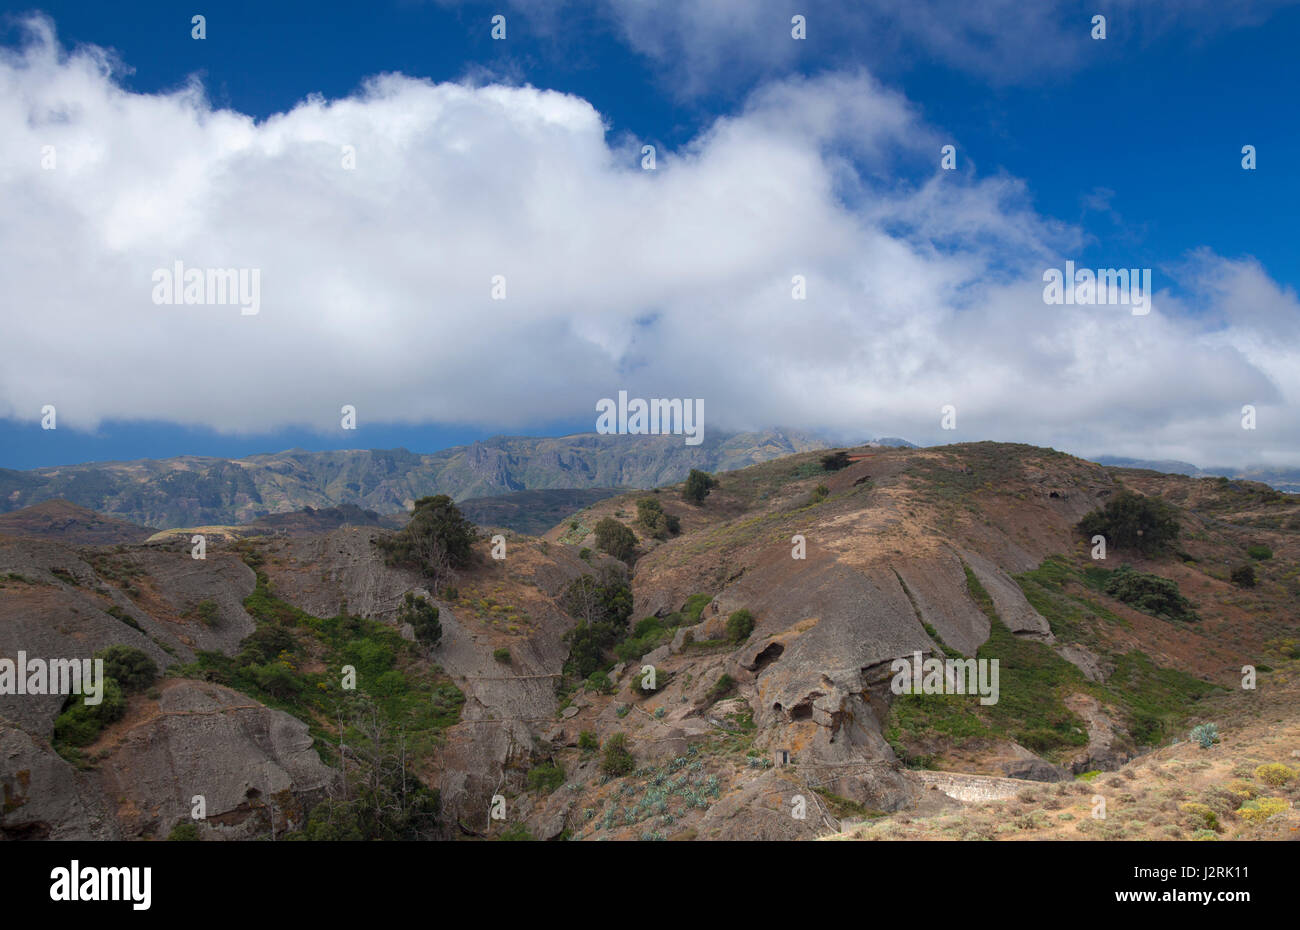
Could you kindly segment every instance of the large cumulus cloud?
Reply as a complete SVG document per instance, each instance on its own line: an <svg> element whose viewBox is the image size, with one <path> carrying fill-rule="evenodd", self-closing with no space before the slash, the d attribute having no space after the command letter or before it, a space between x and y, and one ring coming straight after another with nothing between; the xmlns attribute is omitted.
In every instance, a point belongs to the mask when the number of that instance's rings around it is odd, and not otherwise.
<svg viewBox="0 0 1300 930"><path fill-rule="evenodd" d="M105 419L154 419L233 432L260 432L295 425L337 429L340 405L355 404L363 422L462 423L505 429L594 415L595 401L623 389L635 396L704 397L707 428L785 425L856 435L890 432L926 442L973 438L1015 439L1072 449L1209 461L1295 461L1300 433L1291 410L1297 391L1296 299L1251 259L1198 252L1158 273L1153 313L1133 317L1126 308L1045 306L1040 273L1082 247L1082 231L1037 214L1018 179L937 171L938 136L903 98L861 72L769 82L679 150L658 152L656 171L641 170L638 142L608 137L601 115L582 99L525 86L438 84L394 74L376 76L346 100L310 99L263 122L209 105L199 84L152 96L123 90L107 53L62 50L48 21L33 20L31 41L0 59L0 274L5 282L0 417L35 418L43 404L57 404L61 427L91 427ZM188 267L251 267L261 271L261 313L243 317L237 307L155 305L150 275L180 260ZM1258 405L1261 428L1248 435L1237 426L1242 404ZM958 432L940 431L939 407L957 406ZM791 300L792 276L805 276L807 300ZM507 299L491 299L492 276L505 276ZM355 147L356 169L342 167L344 146ZM43 146L53 146L56 168L42 168Z"/></svg>

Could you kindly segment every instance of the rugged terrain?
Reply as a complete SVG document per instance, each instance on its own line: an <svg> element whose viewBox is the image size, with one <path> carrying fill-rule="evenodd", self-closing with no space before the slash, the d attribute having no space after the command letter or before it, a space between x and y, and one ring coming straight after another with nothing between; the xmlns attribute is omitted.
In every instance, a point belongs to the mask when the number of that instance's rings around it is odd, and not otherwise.
<svg viewBox="0 0 1300 930"><path fill-rule="evenodd" d="M296 519L289 528L213 536L204 561L193 559L188 535L114 544L0 534L0 655L82 656L116 643L134 645L170 671L86 746L71 749L53 737L62 698L0 697L1 829L9 836L163 837L189 818L193 796L206 798L205 837L293 836L320 802L350 797L349 754L400 737L402 772L440 792L439 837L793 839L826 837L1046 835L1084 839L1122 834L1082 824L1076 805L1109 794L1111 809L1163 836L1258 836L1290 831L1296 779L1273 786L1254 774L1259 765L1298 765L1293 694L1300 655L1300 500L1259 484L1098 466L1045 448L981 443L926 449L857 448L842 469L826 471L820 451L795 454L726 473L700 505L683 501L680 484L598 500L538 537L509 533L495 541L482 534L471 565L440 586L417 571L386 565L373 543L387 528ZM629 569L633 607L626 635L591 678L564 677L576 621L565 593L577 578L622 564L597 550L595 528L607 516L632 528L638 541ZM1097 561L1076 523L1125 489L1174 504L1182 533L1175 547L1151 557L1113 549ZM890 662L916 653L999 660L1001 700L985 708L972 696L892 694ZM1154 617L1105 593L1121 563L1176 582L1198 619ZM427 597L440 609L441 644L424 650L399 618L408 591ZM375 727L369 735L337 686L343 664L353 665ZM679 532L654 535L638 521L638 501L648 497L680 522ZM1221 736L1206 749L1187 741L1192 725L1216 722ZM238 658L274 633L287 635L252 665ZM1251 588L1231 581L1231 571L1249 562L1258 576ZM1281 799L1285 808L1247 815L1261 798ZM629 770L611 749L624 739L633 759ZM1257 669L1257 688L1243 690L1243 665ZM754 620L748 633L728 621L741 610ZM636 690L650 668L657 687Z"/></svg>
<svg viewBox="0 0 1300 930"><path fill-rule="evenodd" d="M266 515L350 505L385 515L405 511L416 497L443 492L458 500L495 496L515 491L650 487L683 479L689 469L728 470L798 452L827 447L823 440L791 431L728 433L706 431L702 444L690 446L678 435L635 436L586 434L555 438L499 437L424 455L403 449L312 452L297 449L230 459L193 456L126 462L106 462L18 471L0 468L0 513L59 498L107 516L159 529L248 523Z"/></svg>

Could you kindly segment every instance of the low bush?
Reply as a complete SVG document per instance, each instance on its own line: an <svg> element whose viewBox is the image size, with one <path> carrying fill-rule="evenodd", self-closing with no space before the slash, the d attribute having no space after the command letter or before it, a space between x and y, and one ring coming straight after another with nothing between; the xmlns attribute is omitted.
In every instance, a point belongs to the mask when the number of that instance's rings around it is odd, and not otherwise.
<svg viewBox="0 0 1300 930"><path fill-rule="evenodd" d="M617 777L629 774L636 769L635 760L627 746L627 738L624 733L620 732L615 734L606 741L600 767L603 773L612 777Z"/></svg>
<svg viewBox="0 0 1300 930"><path fill-rule="evenodd" d="M544 762L530 769L526 777L526 783L528 790L541 792L545 794L551 793L564 782L565 773L562 767L553 762Z"/></svg>
<svg viewBox="0 0 1300 930"><path fill-rule="evenodd" d="M754 619L750 611L743 608L734 612L729 616L726 626L726 632L729 639L734 643L741 643L751 635L755 625Z"/></svg>

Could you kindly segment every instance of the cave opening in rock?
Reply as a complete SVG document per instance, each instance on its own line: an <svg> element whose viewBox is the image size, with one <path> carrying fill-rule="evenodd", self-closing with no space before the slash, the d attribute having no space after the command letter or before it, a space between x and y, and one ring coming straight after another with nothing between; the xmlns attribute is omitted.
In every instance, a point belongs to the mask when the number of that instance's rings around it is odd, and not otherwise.
<svg viewBox="0 0 1300 930"><path fill-rule="evenodd" d="M754 658L752 665L749 666L752 671L758 673L778 659L784 653L784 646L777 642L772 642L758 653Z"/></svg>

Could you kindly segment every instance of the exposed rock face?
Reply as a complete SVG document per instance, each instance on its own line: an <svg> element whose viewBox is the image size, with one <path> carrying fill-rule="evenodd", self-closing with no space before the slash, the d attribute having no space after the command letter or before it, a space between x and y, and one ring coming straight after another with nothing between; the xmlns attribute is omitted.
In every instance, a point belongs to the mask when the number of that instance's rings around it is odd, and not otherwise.
<svg viewBox="0 0 1300 930"><path fill-rule="evenodd" d="M1086 694L1076 693L1065 700L1066 705L1086 721L1089 740L1086 750L1075 757L1071 764L1071 771L1076 774L1087 771L1116 769L1133 756L1132 752L1120 748L1115 726L1106 710L1096 698Z"/></svg>
<svg viewBox="0 0 1300 930"><path fill-rule="evenodd" d="M788 840L811 839L839 829L839 823L826 809L820 798L801 781L778 769L774 769L749 782L741 789L726 796L710 808L696 827L698 838L708 840ZM804 817L793 816L801 804Z"/></svg>
<svg viewBox="0 0 1300 930"><path fill-rule="evenodd" d="M961 555L983 587L988 593L999 618L1010 631L1019 635L1050 643L1054 638L1048 622L1029 604L1020 588L1010 576L989 559L977 553L962 550Z"/></svg>
<svg viewBox="0 0 1300 930"><path fill-rule="evenodd" d="M455 580L461 595L439 600L421 574L385 565L373 544L380 526L314 527L260 539L261 566L278 598L319 617L347 611L391 624L407 591L427 596L439 607L443 641L431 655L466 696L459 721L418 776L441 791L446 835L496 833L488 815L495 793L508 797L511 826L521 819L538 838L686 833L704 838L805 838L836 829L814 788L887 812L924 804L956 805L938 785L964 798L1007 797L1031 781L1066 778L1066 772L1011 742L1011 736L959 746L940 763L1013 778L903 771L882 731L890 712L891 660L954 650L973 657L989 639L992 625L968 583L967 568L987 593L1000 622L1019 638L1048 645L1096 682L1109 675L1107 642L1059 643L1012 576L1078 543L1073 523L1107 491L1105 473L1083 462L1063 477L1054 460L1005 493L999 483L1024 479L1001 455L979 449L975 474L955 452L875 453L833 474L810 473L816 462L758 468L724 483L699 508L660 496L682 523L682 534L640 541L633 575L633 619L674 614L696 593L712 598L699 623L610 671L613 693L592 682L558 715L555 687L575 621L556 602L573 579L609 563L564 522L541 541L509 535L509 559L491 562L480 538L477 563ZM157 699L134 696L127 716L85 751L97 770L78 772L51 750L47 741L62 698L0 700L10 725L0 730L0 781L7 802L0 826L7 836L158 836L188 817L193 795L205 796L210 829L231 837L264 836L297 823L337 776L314 755L305 725L215 684L170 680ZM111 551L0 537L0 654L85 655L114 642L139 646L161 666L209 649L231 654L254 625L241 606L256 577L233 552L211 545L206 563L190 560L187 545L152 544ZM1130 741L1109 719L1125 712L1076 695L1068 706L1088 723L1089 748L1063 764L1075 770L1115 767ZM690 771L690 806L654 811L655 823L626 814L653 789ZM603 741L624 733L639 771L607 780L583 730ZM468 453L487 482L522 474L506 443ZM548 793L527 790L526 772L543 759L563 763L565 784ZM574 519L589 529L603 513L630 522L636 496L598 501ZM757 626L742 644L725 639L729 613L749 609ZM638 474L654 472L659 448L647 445L618 459ZM376 462L408 498L432 489L398 486L410 462ZM545 468L582 470L585 459L560 451L543 457ZM907 751L914 755L945 752L941 737L926 732ZM219 623L204 627L191 612L201 600L218 604ZM633 688L646 664L656 668L662 687L649 694ZM610 484L628 475L594 468L584 479ZM808 503L814 482L830 487L823 504ZM792 557L791 536L805 536L806 558ZM806 820L790 816L796 794L807 802ZM104 582L106 567L133 580ZM11 571L33 583L5 581Z"/></svg>
<svg viewBox="0 0 1300 930"><path fill-rule="evenodd" d="M98 767L105 797L118 799L118 816L125 836L164 836L176 823L189 820L194 796L204 797L209 827L235 839L268 834L274 816L276 833L302 825L311 805L337 784L338 772L324 765L314 749L307 724L283 712L267 708L228 688L205 682L178 680L165 683L157 704L126 720L112 736L113 745Z"/></svg>
<svg viewBox="0 0 1300 930"><path fill-rule="evenodd" d="M0 838L70 840L120 839L116 822L105 810L105 803L91 777L79 774L44 741L14 726L7 721L0 721Z"/></svg>
<svg viewBox="0 0 1300 930"><path fill-rule="evenodd" d="M966 576L961 561L952 553L938 553L934 559L896 563L894 567L924 622L934 627L944 643L968 656L973 656L978 648L989 637L990 621L968 596Z"/></svg>
<svg viewBox="0 0 1300 930"><path fill-rule="evenodd" d="M505 641L492 635L466 604L436 599L419 573L385 565L373 543L375 530L350 526L327 534L282 541L275 550L279 564L268 567L273 585L282 598L315 615L334 615L346 599L348 612L390 623L408 590L428 598L438 606L443 637L433 657L466 696L459 723L450 728L430 782L440 789L445 823L469 833L487 832L491 798L506 786L513 792L523 789L523 776L545 733L556 724L556 675L569 654L563 636L575 622L557 608L550 598L559 595L574 579L594 568L568 547L539 552L535 543L510 541L508 561L500 569L535 595L529 601L530 631ZM494 649L507 644L511 660L506 665L494 659Z"/></svg>
<svg viewBox="0 0 1300 930"><path fill-rule="evenodd" d="M1056 651L1061 657L1075 666L1090 680L1096 682L1104 681L1109 675L1108 669L1094 653L1082 645L1071 643L1062 643L1055 646Z"/></svg>

